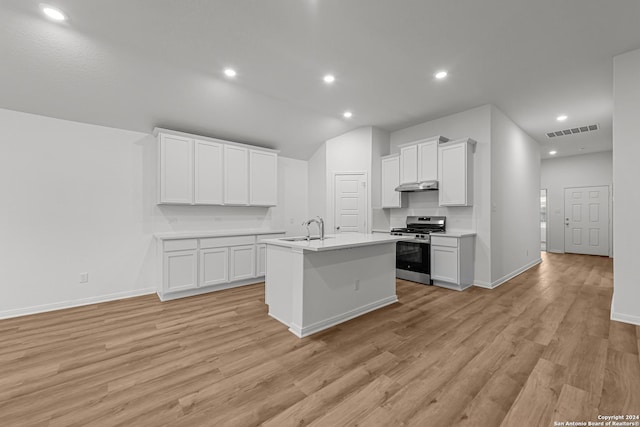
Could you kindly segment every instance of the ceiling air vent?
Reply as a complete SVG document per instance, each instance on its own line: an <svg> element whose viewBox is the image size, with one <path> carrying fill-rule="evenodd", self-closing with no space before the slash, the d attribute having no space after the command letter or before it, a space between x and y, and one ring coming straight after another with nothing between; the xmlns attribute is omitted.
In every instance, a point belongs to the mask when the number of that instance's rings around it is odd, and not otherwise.
<svg viewBox="0 0 640 427"><path fill-rule="evenodd" d="M551 132L546 133L547 138L553 138L563 136L583 133L593 131L599 130L599 124L593 124L591 125L583 126Z"/></svg>

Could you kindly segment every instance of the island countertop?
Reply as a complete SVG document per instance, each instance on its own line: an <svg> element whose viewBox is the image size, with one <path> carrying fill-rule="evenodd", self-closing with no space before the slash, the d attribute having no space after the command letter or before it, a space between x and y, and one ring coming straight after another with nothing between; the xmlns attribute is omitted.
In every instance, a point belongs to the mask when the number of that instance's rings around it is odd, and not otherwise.
<svg viewBox="0 0 640 427"><path fill-rule="evenodd" d="M285 238L265 239L261 242L268 244L315 252L343 249L381 244L399 241L406 240L406 236L396 236L381 234L351 233L325 235L325 240L297 241L286 241L291 237Z"/></svg>

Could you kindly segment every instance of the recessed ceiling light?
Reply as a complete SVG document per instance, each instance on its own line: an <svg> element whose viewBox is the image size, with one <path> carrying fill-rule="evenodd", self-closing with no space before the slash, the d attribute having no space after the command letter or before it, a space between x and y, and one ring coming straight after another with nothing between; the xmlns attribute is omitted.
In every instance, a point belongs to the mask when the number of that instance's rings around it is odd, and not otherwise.
<svg viewBox="0 0 640 427"><path fill-rule="evenodd" d="M442 79L446 77L448 73L445 71L440 71L435 74L434 73L435 78L440 79Z"/></svg>
<svg viewBox="0 0 640 427"><path fill-rule="evenodd" d="M323 79L325 83L330 84L334 82L335 80L335 76L331 75L332 74L328 74L324 76Z"/></svg>
<svg viewBox="0 0 640 427"><path fill-rule="evenodd" d="M569 117L565 115L561 115L557 117L557 121L564 121Z"/></svg>
<svg viewBox="0 0 640 427"><path fill-rule="evenodd" d="M345 111L343 114L344 117L347 118L351 118L353 114L352 113L351 111Z"/></svg>
<svg viewBox="0 0 640 427"><path fill-rule="evenodd" d="M41 5L42 12L50 19L56 21L62 21L66 20L66 18L65 14L58 9L42 4L44 5Z"/></svg>
<svg viewBox="0 0 640 427"><path fill-rule="evenodd" d="M549 152L550 155L554 155L558 153L557 152L556 150L553 150Z"/></svg>
<svg viewBox="0 0 640 427"><path fill-rule="evenodd" d="M235 70L231 68L227 68L224 70L224 74L228 77L232 78L236 76L237 74Z"/></svg>

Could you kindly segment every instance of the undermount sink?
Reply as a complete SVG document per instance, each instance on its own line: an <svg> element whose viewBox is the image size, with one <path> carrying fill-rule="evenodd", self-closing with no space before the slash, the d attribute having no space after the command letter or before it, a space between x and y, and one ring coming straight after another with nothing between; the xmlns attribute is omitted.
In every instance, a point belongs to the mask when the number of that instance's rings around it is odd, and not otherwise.
<svg viewBox="0 0 640 427"><path fill-rule="evenodd" d="M300 237L282 238L280 240L292 242L303 241L320 240L320 236L313 236L308 238L305 236L298 236ZM329 239L331 237L325 237L325 239Z"/></svg>

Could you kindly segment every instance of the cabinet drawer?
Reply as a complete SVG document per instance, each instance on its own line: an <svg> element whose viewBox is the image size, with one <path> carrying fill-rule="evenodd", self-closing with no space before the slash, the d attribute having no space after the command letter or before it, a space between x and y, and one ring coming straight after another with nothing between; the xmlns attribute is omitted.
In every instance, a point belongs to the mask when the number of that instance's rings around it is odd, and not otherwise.
<svg viewBox="0 0 640 427"><path fill-rule="evenodd" d="M250 245L255 243L255 236L251 235L249 236L220 237L212 238L208 238L200 239L200 249L210 248L223 247L245 245Z"/></svg>
<svg viewBox="0 0 640 427"><path fill-rule="evenodd" d="M432 234L431 239L431 246L435 246L456 247L457 249L459 240L460 239L453 237L433 236Z"/></svg>
<svg viewBox="0 0 640 427"><path fill-rule="evenodd" d="M193 250L197 249L197 239L181 239L179 240L170 240L164 241L163 248L165 252L177 251L186 250Z"/></svg>
<svg viewBox="0 0 640 427"><path fill-rule="evenodd" d="M280 238L285 237L285 233L278 233L276 234L272 234L258 235L257 238L257 243L261 243L263 240L268 239Z"/></svg>

